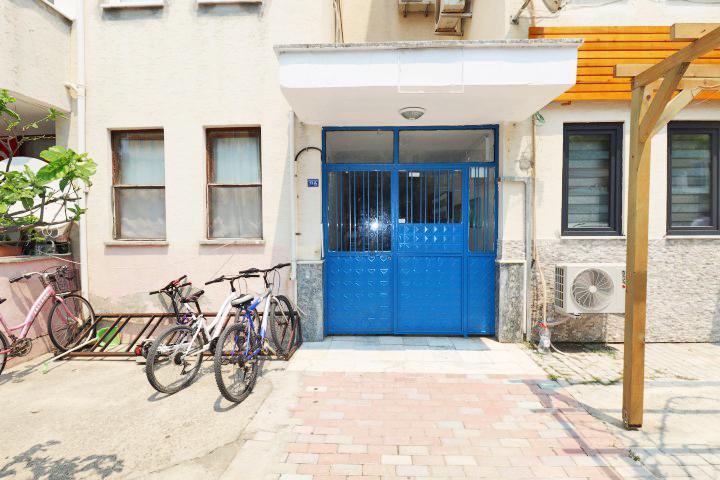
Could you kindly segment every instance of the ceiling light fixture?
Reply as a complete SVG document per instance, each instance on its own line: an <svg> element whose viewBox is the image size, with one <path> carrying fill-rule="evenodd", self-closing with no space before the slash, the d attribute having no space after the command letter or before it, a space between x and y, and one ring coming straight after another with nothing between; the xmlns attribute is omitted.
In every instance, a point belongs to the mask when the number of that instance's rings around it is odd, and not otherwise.
<svg viewBox="0 0 720 480"><path fill-rule="evenodd" d="M413 121L418 119L424 115L425 109L421 107L406 107L399 110L399 112L405 119Z"/></svg>

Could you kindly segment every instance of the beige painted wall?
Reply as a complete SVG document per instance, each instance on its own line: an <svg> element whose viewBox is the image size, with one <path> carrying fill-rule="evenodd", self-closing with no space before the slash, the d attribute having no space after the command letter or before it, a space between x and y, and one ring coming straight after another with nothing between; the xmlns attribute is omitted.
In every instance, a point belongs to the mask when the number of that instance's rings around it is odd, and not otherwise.
<svg viewBox="0 0 720 480"><path fill-rule="evenodd" d="M559 239L561 235L562 178L563 158L563 124L583 122L624 122L623 159L623 221L625 226L627 217L627 170L629 150L629 108L627 102L607 102L579 103L568 105L552 103L541 111L546 123L537 126L537 176L536 199L538 207L537 236L539 240ZM652 140L651 193L649 239L660 239L665 237L666 227L667 170L667 129L663 128ZM504 175L528 175L526 168L531 156L530 120L517 124L508 124L501 126L503 137L501 156L501 170ZM518 185L503 186L502 206L500 218L501 241L523 241L522 206L522 187ZM719 107L710 101L688 107L677 116L676 120L710 120L717 121L720 117Z"/></svg>
<svg viewBox="0 0 720 480"><path fill-rule="evenodd" d="M295 148L289 136L290 109L279 90L273 44L332 41L332 28L330 2L278 0L259 6L198 7L192 2L169 2L165 9L101 12L99 0L87 1L87 149L100 165L89 200L88 224L91 297L99 311L146 311L160 308L146 292L158 288L175 276L187 273L198 287L214 275L290 260L290 188L292 162L287 159ZM264 245L200 245L206 237L205 166L205 127L259 125L261 129ZM107 246L112 237L110 129L164 128L167 235L168 246ZM229 292L225 283L208 287L205 306L213 310Z"/></svg>
<svg viewBox="0 0 720 480"><path fill-rule="evenodd" d="M6 88L22 99L43 106L50 106L66 111L70 111L70 99L63 84L71 81L71 22L52 8L37 0L5 0L0 3L0 72L0 88Z"/></svg>

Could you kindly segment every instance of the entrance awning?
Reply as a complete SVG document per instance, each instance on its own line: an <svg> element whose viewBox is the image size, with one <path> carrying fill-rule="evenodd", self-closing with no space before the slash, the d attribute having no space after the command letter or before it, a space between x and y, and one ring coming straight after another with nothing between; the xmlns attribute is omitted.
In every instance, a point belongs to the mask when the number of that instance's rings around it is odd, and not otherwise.
<svg viewBox="0 0 720 480"><path fill-rule="evenodd" d="M576 83L577 49L583 41L572 39L532 40L409 42L352 44L323 44L281 45L275 48L279 60L281 89L300 120L309 124L328 126L426 125L461 125L494 123L525 120ZM420 107L426 111L419 120L405 120L398 111L407 107Z"/></svg>

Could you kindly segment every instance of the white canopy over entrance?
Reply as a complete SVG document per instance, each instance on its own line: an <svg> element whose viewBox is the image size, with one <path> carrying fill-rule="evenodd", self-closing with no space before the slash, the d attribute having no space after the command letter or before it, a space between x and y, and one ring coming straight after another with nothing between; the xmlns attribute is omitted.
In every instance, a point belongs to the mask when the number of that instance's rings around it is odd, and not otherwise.
<svg viewBox="0 0 720 480"><path fill-rule="evenodd" d="M423 125L462 125L496 123L526 119L575 84L578 48L582 40L547 40L456 41L349 44L281 45L275 48L279 60L281 89L300 120L309 124L332 126ZM419 120L405 120L398 111L407 107L422 107L426 112Z"/></svg>

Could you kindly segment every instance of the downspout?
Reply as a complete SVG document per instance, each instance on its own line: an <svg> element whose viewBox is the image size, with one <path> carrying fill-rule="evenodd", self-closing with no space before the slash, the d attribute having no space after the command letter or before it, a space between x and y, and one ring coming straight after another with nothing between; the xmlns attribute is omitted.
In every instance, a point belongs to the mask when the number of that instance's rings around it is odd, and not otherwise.
<svg viewBox="0 0 720 480"><path fill-rule="evenodd" d="M290 215L291 219L290 223L291 237L290 241L291 257L291 268L290 279L293 283L293 290L294 294L293 301L297 303L298 286L297 277L297 249L296 242L297 232L296 193L297 167L294 154L295 146L295 136L294 132L295 118L294 112L290 111L288 115L288 161L291 166L290 199Z"/></svg>
<svg viewBox="0 0 720 480"><path fill-rule="evenodd" d="M532 248L533 216L531 210L531 204L533 196L533 182L531 182L531 177L513 176L505 176L498 178L501 183L511 182L515 182L524 184L524 254L524 281L525 299L523 311L525 320L523 327L523 332L529 339L531 331L531 278L532 270L531 266L532 258Z"/></svg>
<svg viewBox="0 0 720 480"><path fill-rule="evenodd" d="M77 89L77 151L83 154L86 150L86 125L85 52L84 0L77 0L77 9L75 18L77 77L76 81ZM80 216L79 225L79 236L80 272L82 293L85 298L89 298L89 281L87 235L87 214ZM82 210L87 208L88 187L84 187L79 203Z"/></svg>

